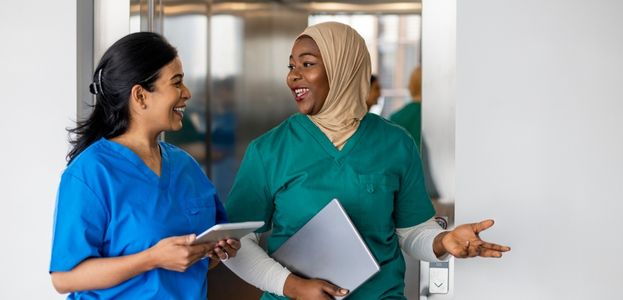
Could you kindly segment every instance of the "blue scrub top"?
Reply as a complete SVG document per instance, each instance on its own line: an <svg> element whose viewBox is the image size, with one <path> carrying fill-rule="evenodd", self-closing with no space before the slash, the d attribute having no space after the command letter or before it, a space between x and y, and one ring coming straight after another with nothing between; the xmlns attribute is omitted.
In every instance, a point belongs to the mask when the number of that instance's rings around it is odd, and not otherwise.
<svg viewBox="0 0 623 300"><path fill-rule="evenodd" d="M133 151L123 145L101 138L75 158L63 173L57 197L50 271L69 271L87 258L98 257L114 257L134 254L150 248L164 238L202 232L214 224L226 222L226 214L213 186L194 159L182 150L168 143L160 142L162 160L161 177L157 176ZM114 287L107 289L70 293L68 299L205 299L207 295L207 283L208 259L196 263L184 272L155 269L136 276Z"/></svg>

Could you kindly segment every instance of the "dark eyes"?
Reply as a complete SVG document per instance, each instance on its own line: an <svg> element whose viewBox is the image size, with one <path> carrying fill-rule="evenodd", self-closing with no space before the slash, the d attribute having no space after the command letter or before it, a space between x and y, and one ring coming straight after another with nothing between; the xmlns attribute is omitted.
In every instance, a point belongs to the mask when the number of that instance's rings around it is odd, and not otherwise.
<svg viewBox="0 0 623 300"><path fill-rule="evenodd" d="M315 63L306 62L302 63L302 65L304 68L307 68L315 65ZM287 68L291 71L296 67L292 64L288 64Z"/></svg>

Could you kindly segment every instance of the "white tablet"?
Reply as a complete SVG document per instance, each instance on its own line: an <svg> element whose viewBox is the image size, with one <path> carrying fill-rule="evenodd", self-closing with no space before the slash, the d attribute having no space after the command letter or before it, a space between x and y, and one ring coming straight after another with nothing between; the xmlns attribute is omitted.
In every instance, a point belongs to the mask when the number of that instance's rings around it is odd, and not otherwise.
<svg viewBox="0 0 623 300"><path fill-rule="evenodd" d="M223 239L232 238L239 239L248 234L258 229L264 225L264 221L255 221L253 222L225 223L215 225L205 231L196 237L196 240L192 244L204 243L211 242L216 242Z"/></svg>

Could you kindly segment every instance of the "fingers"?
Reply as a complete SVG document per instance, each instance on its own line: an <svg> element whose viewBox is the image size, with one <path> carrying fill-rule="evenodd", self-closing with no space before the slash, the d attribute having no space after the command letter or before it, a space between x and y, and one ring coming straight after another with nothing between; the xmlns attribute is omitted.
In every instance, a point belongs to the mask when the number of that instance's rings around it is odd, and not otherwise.
<svg viewBox="0 0 623 300"><path fill-rule="evenodd" d="M322 287L323 291L328 294L334 296L338 296L343 297L341 296L346 296L349 292L347 289L341 288L325 281L324 280Z"/></svg>
<svg viewBox="0 0 623 300"><path fill-rule="evenodd" d="M228 260L230 256L229 253L222 248L220 247L215 247L213 251L216 255L217 258L222 261L226 261Z"/></svg>
<svg viewBox="0 0 623 300"><path fill-rule="evenodd" d="M473 231L477 234L489 228L494 225L494 220L490 219L486 219L488 220L484 220L478 223L471 224L472 226Z"/></svg>
<svg viewBox="0 0 623 300"><path fill-rule="evenodd" d="M236 239L228 239L227 242L227 244L231 247L236 250L240 249L241 245L240 241Z"/></svg>
<svg viewBox="0 0 623 300"><path fill-rule="evenodd" d="M232 257L236 256L238 250L241 246L240 242L236 239L229 239L225 240L222 240L218 242L217 247L225 253L230 257Z"/></svg>
<svg viewBox="0 0 623 300"><path fill-rule="evenodd" d="M480 249L479 256L484 257L489 257L498 258L502 257L503 252L511 251L510 247L506 246L499 245L491 243L483 242Z"/></svg>
<svg viewBox="0 0 623 300"><path fill-rule="evenodd" d="M505 252L510 251L511 249L510 247L496 244L492 243L484 242L483 240L482 245L482 247L488 249L496 251Z"/></svg>
<svg viewBox="0 0 623 300"><path fill-rule="evenodd" d="M446 250L454 256L458 258L462 258L475 257L480 255L482 247L482 241L477 240L473 241L466 241L458 242L449 249Z"/></svg>
<svg viewBox="0 0 623 300"><path fill-rule="evenodd" d="M174 236L166 238L162 240L175 245L189 245L196 239L196 235L194 234L190 234L188 235L178 236Z"/></svg>
<svg viewBox="0 0 623 300"><path fill-rule="evenodd" d="M497 258L502 257L503 252L510 251L510 247L485 242L478 240L474 241L465 241L462 245L458 245L449 251L452 255L458 258L481 257L486 257Z"/></svg>

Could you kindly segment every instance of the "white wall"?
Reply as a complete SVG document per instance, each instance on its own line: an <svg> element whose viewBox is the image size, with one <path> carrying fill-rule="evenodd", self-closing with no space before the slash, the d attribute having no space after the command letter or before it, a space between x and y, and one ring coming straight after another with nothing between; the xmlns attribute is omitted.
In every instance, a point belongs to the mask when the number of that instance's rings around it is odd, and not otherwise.
<svg viewBox="0 0 623 300"><path fill-rule="evenodd" d="M431 175L440 195L440 201L446 203L454 202L455 182L455 124L456 68L456 0L423 0L422 19L422 124L423 137L426 141L431 168Z"/></svg>
<svg viewBox="0 0 623 300"><path fill-rule="evenodd" d="M457 26L456 215L458 223L475 221L484 217L494 217L497 223L491 231L482 234L483 238L512 245L513 250L501 260L456 260L455 299L621 299L620 285L623 278L623 261L619 257L623 249L623 116L623 2L614 0L523 0L473 0L457 2Z"/></svg>
<svg viewBox="0 0 623 300"><path fill-rule="evenodd" d="M437 214L448 217L451 223L454 219L450 208L455 200L455 118L456 82L456 0L422 0L422 124L423 138L426 142L430 170L430 174L440 195L439 201L441 205L437 205ZM428 262L421 262L420 271L420 299L452 299L454 295L454 260L450 260L448 294L428 294L428 287L430 283ZM415 299L412 295L407 295L409 299Z"/></svg>
<svg viewBox="0 0 623 300"><path fill-rule="evenodd" d="M65 128L70 126L76 111L76 30L76 1L16 0L2 0L0 4L0 95L3 111L0 121L0 134L2 153L0 161L0 233L2 246L0 252L0 299L57 299L62 297L56 294L51 285L48 273L54 204L57 185L64 166L68 146Z"/></svg>

